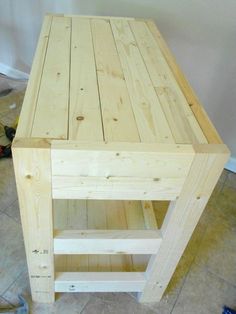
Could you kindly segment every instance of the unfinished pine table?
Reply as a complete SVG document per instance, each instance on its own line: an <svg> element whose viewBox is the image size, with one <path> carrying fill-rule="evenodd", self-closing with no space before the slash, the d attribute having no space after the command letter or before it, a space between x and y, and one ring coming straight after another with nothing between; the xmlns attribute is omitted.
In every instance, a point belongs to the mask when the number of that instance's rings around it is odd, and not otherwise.
<svg viewBox="0 0 236 314"><path fill-rule="evenodd" d="M39 302L54 302L56 292L81 292L87 291L137 292L140 302L151 302L160 300L170 280L228 158L229 152L176 63L153 21L130 18L83 16L47 15L44 21L35 56L13 147L14 164L31 288L33 300ZM160 217L164 213L163 204L168 204L163 224Z"/></svg>

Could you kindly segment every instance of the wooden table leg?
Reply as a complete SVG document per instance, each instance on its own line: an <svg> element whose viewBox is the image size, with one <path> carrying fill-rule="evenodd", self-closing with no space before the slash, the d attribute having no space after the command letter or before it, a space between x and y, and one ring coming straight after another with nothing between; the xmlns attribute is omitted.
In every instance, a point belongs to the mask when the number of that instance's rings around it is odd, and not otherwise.
<svg viewBox="0 0 236 314"><path fill-rule="evenodd" d="M29 274L31 288L32 298L35 302L49 303L54 302L54 269L53 246L53 232L52 209L51 178L51 168L50 145L47 143L38 141L38 148L34 147L23 147L16 141L13 147L13 154L15 173L19 200L21 217Z"/></svg>
<svg viewBox="0 0 236 314"><path fill-rule="evenodd" d="M171 202L161 230L163 239L159 250L157 254L152 256L149 262L146 272L147 282L143 292L139 294L139 298L140 302L156 302L160 300L170 280L199 219L227 161L229 156L229 152L225 145L204 144L200 144L193 147L196 153L189 173L183 188L179 197L176 201Z"/></svg>

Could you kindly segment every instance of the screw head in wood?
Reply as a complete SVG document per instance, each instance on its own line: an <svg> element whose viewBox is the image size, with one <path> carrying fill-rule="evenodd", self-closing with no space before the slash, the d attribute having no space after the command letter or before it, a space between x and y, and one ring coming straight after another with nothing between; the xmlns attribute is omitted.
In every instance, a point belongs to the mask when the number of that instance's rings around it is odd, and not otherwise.
<svg viewBox="0 0 236 314"><path fill-rule="evenodd" d="M77 116L76 119L77 121L81 121L85 119L84 118L83 116Z"/></svg>

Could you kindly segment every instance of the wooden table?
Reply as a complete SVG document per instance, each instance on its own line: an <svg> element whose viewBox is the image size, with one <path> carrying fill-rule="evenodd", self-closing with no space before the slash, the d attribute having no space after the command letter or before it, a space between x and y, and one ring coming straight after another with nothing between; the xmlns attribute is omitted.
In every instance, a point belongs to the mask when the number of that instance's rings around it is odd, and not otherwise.
<svg viewBox="0 0 236 314"><path fill-rule="evenodd" d="M116 292L125 291L137 292L140 302L151 302L160 300L209 198L228 158L229 153L179 68L155 25L151 20L129 18L46 15L35 56L13 148L14 164L31 288L33 300L39 302L54 302L55 292L110 291ZM160 205L169 200L169 206L163 223L158 226Z"/></svg>

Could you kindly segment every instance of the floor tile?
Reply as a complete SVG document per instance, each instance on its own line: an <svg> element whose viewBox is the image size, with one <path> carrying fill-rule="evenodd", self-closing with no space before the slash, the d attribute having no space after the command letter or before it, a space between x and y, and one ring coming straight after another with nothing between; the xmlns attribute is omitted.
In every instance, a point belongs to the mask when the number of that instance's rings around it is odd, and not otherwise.
<svg viewBox="0 0 236 314"><path fill-rule="evenodd" d="M23 270L16 280L13 283L9 288L3 295L3 296L6 300L12 304L17 304L18 300L18 295L21 295L28 300L31 298L30 291L29 281L27 267L25 263L25 266L22 268Z"/></svg>
<svg viewBox="0 0 236 314"><path fill-rule="evenodd" d="M225 185L217 199L217 202L215 206L217 210L219 213L220 217L224 218L227 221L234 226L236 226L236 189L233 188L226 185Z"/></svg>
<svg viewBox="0 0 236 314"><path fill-rule="evenodd" d="M14 114L14 119L19 115L19 111L20 111L24 96L25 92L24 90L20 91L14 91L6 96L2 97L0 97L0 115L3 117ZM11 104L15 104L16 105L12 108ZM6 123L7 122L3 119L5 121L2 121Z"/></svg>
<svg viewBox="0 0 236 314"><path fill-rule="evenodd" d="M4 210L4 214L5 213L10 217L16 221L17 223L21 223L20 214L19 206L18 201L17 199L15 202L14 202Z"/></svg>
<svg viewBox="0 0 236 314"><path fill-rule="evenodd" d="M177 302L173 310L172 314L211 314L222 313L222 309L223 305L227 305L231 307L235 306L236 302L236 287L232 285L212 274L203 267L198 266L194 265L187 278L179 297Z"/></svg>
<svg viewBox="0 0 236 314"><path fill-rule="evenodd" d="M220 217L219 217L210 224L205 233L202 242L195 260L196 264L202 265L209 269L212 272L223 278L229 282L236 285L236 228L232 227L229 223Z"/></svg>
<svg viewBox="0 0 236 314"><path fill-rule="evenodd" d="M222 173L219 179L219 183L220 182L224 184L228 176L229 171L225 169L223 169Z"/></svg>
<svg viewBox="0 0 236 314"><path fill-rule="evenodd" d="M228 170L227 176L227 180L225 182L226 185L234 188L235 190L236 188L236 173L229 171Z"/></svg>
<svg viewBox="0 0 236 314"><path fill-rule="evenodd" d="M216 208L217 200L224 186L224 182L219 180L216 185L207 204L207 208L208 207L215 209Z"/></svg>
<svg viewBox="0 0 236 314"><path fill-rule="evenodd" d="M90 300L82 312L82 314L97 314L95 313L104 314L143 314L154 314L159 312L153 310L149 307L139 303L133 298L129 295L125 293L115 293L117 294L112 293L100 294L97 293L92 296Z"/></svg>
<svg viewBox="0 0 236 314"><path fill-rule="evenodd" d="M186 248L180 260L173 277L172 278L167 290L168 291L172 289L172 285L174 287L178 281L184 279L188 272L196 256L202 242L203 237L207 226L205 219L201 219L203 220L200 220L196 227Z"/></svg>
<svg viewBox="0 0 236 314"><path fill-rule="evenodd" d="M89 301L90 299L90 294L86 293L65 293L60 295L56 302L52 305L42 304L32 303L30 307L31 309L30 313L33 314L77 314L81 313L84 308ZM94 312L97 313L101 313L99 312Z"/></svg>
<svg viewBox="0 0 236 314"><path fill-rule="evenodd" d="M12 219L5 214L1 213L0 216L0 252L1 256L0 261L0 295L15 281L22 271L26 263L25 258L25 253L22 235L21 226Z"/></svg>
<svg viewBox="0 0 236 314"><path fill-rule="evenodd" d="M0 211L3 211L14 202L17 198L15 179L13 167L12 159L0 159L0 171L1 175L0 180Z"/></svg>

